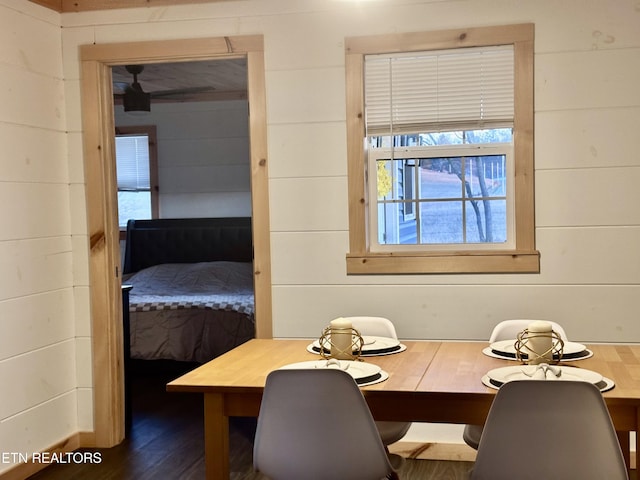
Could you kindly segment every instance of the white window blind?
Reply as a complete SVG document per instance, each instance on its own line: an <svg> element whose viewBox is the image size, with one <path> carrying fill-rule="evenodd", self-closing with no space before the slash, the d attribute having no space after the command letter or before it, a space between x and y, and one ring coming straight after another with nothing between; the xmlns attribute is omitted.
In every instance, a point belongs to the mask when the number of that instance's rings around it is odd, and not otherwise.
<svg viewBox="0 0 640 480"><path fill-rule="evenodd" d="M365 103L367 135L446 131L483 128L505 127L513 125L514 107L514 60L513 47L509 45L496 47L482 47L396 54L371 55L365 56Z"/></svg>
<svg viewBox="0 0 640 480"><path fill-rule="evenodd" d="M117 180L119 191L150 191L150 172L149 159L148 138L145 134L140 136L120 136L116 137Z"/></svg>

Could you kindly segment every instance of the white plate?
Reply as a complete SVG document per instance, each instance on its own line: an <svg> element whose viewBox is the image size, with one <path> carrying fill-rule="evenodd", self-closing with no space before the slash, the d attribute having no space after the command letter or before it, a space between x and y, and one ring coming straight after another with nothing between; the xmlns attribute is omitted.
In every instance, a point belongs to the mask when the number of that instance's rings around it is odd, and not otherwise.
<svg viewBox="0 0 640 480"><path fill-rule="evenodd" d="M538 366L534 365L520 365L497 368L486 373L490 380L494 380L502 384L515 380L536 380L530 376L537 370ZM561 370L560 377L555 377L562 380L583 381L595 384L601 382L603 378L601 374L589 370L565 366L552 366L552 368ZM551 372L547 372L547 379L553 380Z"/></svg>
<svg viewBox="0 0 640 480"><path fill-rule="evenodd" d="M491 349L491 347L487 347L482 350L482 353L490 357L505 360L509 360L520 361L514 354L500 353ZM583 352L577 355L568 357L564 356L559 362L572 362L581 360L589 358L593 356L593 352L587 349Z"/></svg>
<svg viewBox="0 0 640 480"><path fill-rule="evenodd" d="M601 392L605 392L614 388L615 384L611 379L602 376L602 381L594 384L599 388ZM484 375L482 378L482 383L486 386L497 390L503 385L498 382L490 379L488 375Z"/></svg>
<svg viewBox="0 0 640 480"><path fill-rule="evenodd" d="M280 369L309 369L326 368L341 369L347 372L355 379L359 386L365 386L380 382L388 378L388 374L382 370L379 366L372 364L363 362L347 360L338 360L332 359L330 360L318 360L301 362L285 365Z"/></svg>
<svg viewBox="0 0 640 480"><path fill-rule="evenodd" d="M399 340L387 337L367 336L363 336L363 340L364 342L361 354L363 356L368 356L385 355L404 351L406 348ZM319 354L320 352L320 339L316 340L307 347L307 350L312 353ZM328 351L330 351L330 342L327 338L323 346Z"/></svg>
<svg viewBox="0 0 640 480"><path fill-rule="evenodd" d="M592 352L587 349L585 345L574 342L565 341L563 348L563 356L562 358L567 360L571 359L573 360L587 358L592 355ZM498 355L503 354L506 356L516 358L515 339L506 340L492 343L489 348L489 350Z"/></svg>

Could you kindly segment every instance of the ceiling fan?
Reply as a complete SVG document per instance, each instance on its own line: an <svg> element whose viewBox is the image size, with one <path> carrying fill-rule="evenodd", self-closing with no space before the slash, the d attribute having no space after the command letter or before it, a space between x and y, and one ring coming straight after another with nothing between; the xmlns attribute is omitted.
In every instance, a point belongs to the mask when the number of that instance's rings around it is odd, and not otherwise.
<svg viewBox="0 0 640 480"><path fill-rule="evenodd" d="M150 112L151 104L151 99L161 99L179 101L183 101L187 100L189 96L195 94L212 92L215 88L211 86L198 86L145 92L138 80L138 75L142 73L144 69L144 65L126 65L125 70L133 76L133 83L129 83L116 81L113 86L114 90L114 98L122 100L125 112Z"/></svg>
<svg viewBox="0 0 640 480"><path fill-rule="evenodd" d="M126 112L134 111L149 112L150 108L151 94L143 91L142 87L138 81L137 76L143 71L144 67L141 65L127 65L126 70L133 75L133 82L129 85L127 84L124 88L124 92L122 95L124 110Z"/></svg>

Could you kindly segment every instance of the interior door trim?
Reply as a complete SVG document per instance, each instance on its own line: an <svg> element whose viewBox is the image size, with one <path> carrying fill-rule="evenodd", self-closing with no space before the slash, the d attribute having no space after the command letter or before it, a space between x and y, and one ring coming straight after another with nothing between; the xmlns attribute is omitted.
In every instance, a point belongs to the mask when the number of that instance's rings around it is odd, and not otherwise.
<svg viewBox="0 0 640 480"><path fill-rule="evenodd" d="M256 334L257 338L272 338L272 309L266 113L263 37L259 35L86 45L80 46L81 75L81 99L88 236L89 240L89 271L92 335L92 356L95 447L112 447L124 439L124 388L122 318L119 235L117 212L117 189L115 164L113 95L111 79L111 67L117 65L222 59L246 57L248 74L249 123L254 259Z"/></svg>

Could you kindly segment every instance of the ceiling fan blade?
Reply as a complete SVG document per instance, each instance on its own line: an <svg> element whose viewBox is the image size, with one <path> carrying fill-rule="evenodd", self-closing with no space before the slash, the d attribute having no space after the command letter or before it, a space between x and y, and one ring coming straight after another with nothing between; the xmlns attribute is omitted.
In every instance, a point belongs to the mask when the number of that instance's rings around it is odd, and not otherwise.
<svg viewBox="0 0 640 480"><path fill-rule="evenodd" d="M195 87L182 88L151 92L149 92L153 98L158 98L179 97L187 95L202 93L207 93L215 91L215 87L205 86Z"/></svg>

